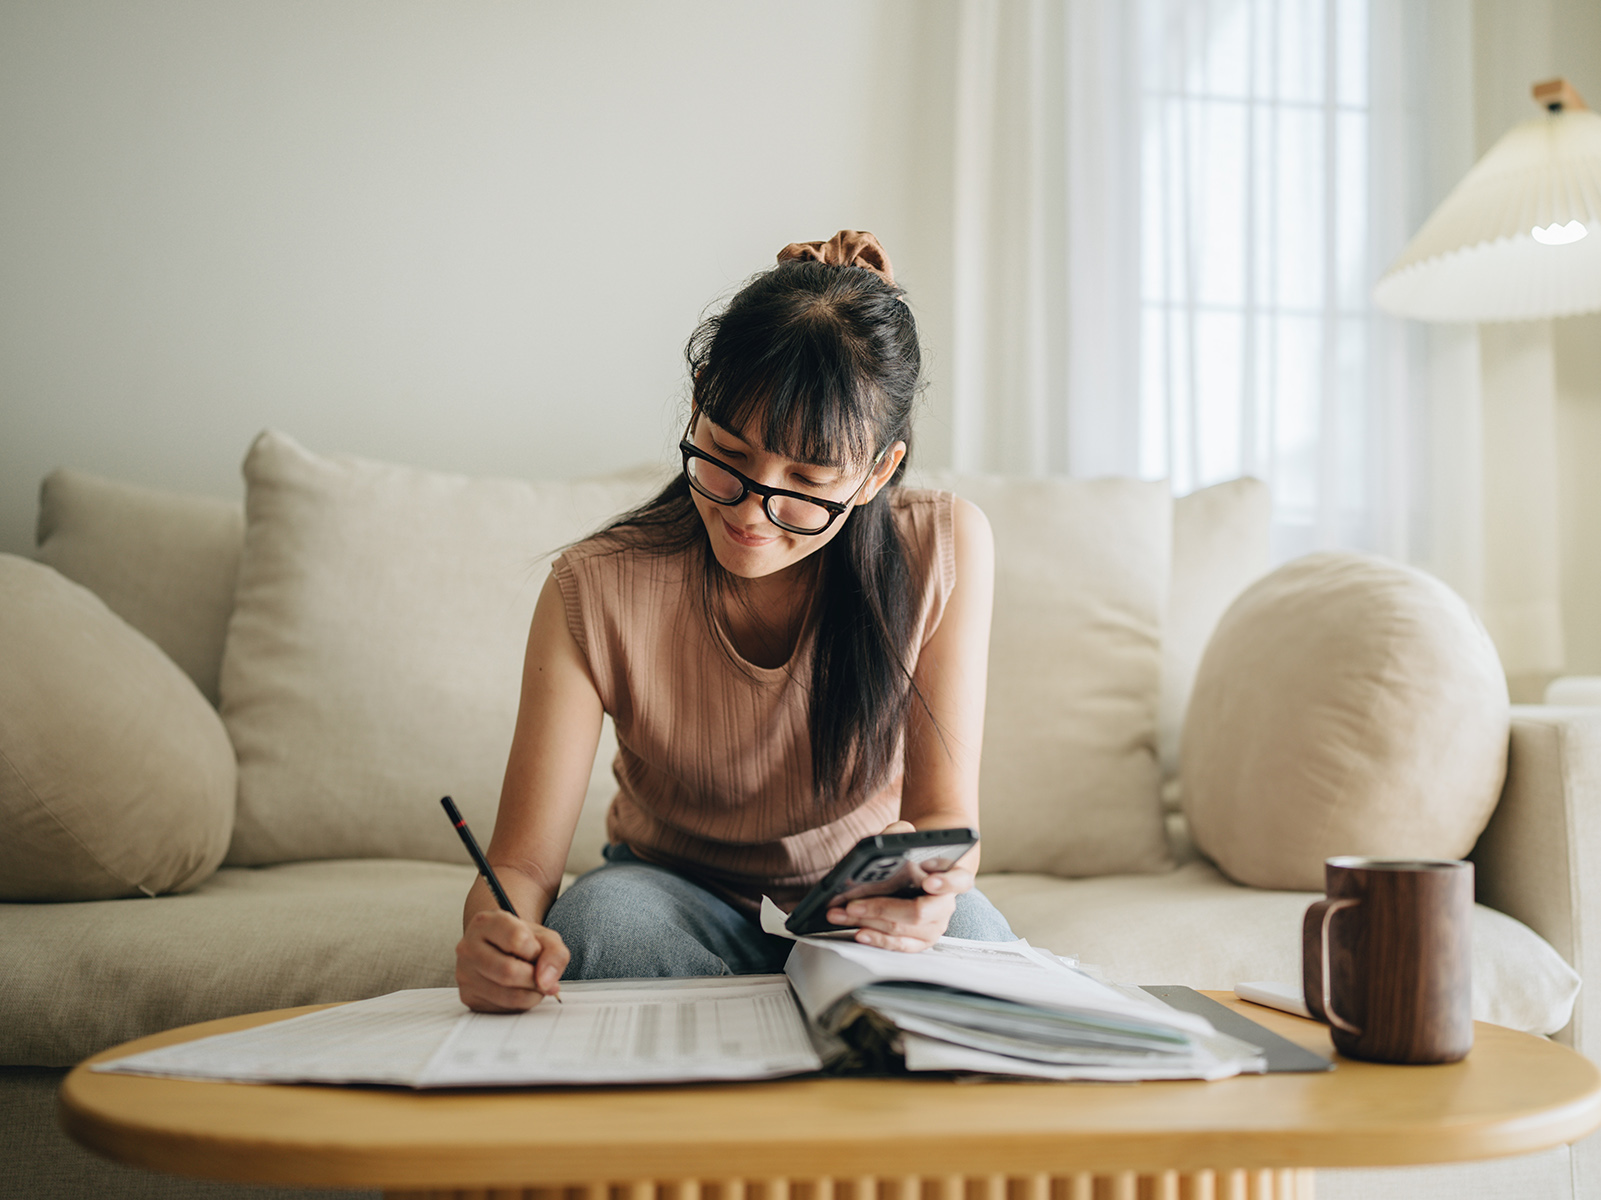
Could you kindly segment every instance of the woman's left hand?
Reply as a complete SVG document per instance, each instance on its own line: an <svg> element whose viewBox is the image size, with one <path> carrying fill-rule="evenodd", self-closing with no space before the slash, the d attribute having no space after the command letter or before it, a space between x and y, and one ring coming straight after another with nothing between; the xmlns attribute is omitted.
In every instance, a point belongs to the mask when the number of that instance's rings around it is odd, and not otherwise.
<svg viewBox="0 0 1601 1200"><path fill-rule="evenodd" d="M897 951L914 952L927 949L944 933L954 912L957 894L972 889L974 875L959 865L946 871L930 875L924 882L924 894L911 898L885 896L856 899L844 906L828 909L827 918L834 925L860 927L854 939L860 943ZM906 821L896 821L881 832L888 834L914 831L916 826Z"/></svg>

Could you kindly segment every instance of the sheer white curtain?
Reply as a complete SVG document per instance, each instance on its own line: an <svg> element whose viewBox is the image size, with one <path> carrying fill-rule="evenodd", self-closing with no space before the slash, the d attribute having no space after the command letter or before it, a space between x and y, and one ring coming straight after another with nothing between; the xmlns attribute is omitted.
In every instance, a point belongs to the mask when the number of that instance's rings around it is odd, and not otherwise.
<svg viewBox="0 0 1601 1200"><path fill-rule="evenodd" d="M1474 599L1482 569L1477 345L1472 330L1427 330L1381 317L1368 301L1372 281L1472 160L1471 0L962 0L958 8L955 242L954 455L957 466L1026 473L1129 473L1168 478L1178 493L1245 473L1267 479L1275 494L1275 547L1279 558L1330 545L1366 548L1428 564Z"/></svg>
<svg viewBox="0 0 1601 1200"><path fill-rule="evenodd" d="M1136 71L1136 13L1120 0L964 0L958 5L954 209L954 339L951 374L954 465L961 469L1027 474L1134 474L1139 467L1138 314L1139 217L1137 208L1139 99Z"/></svg>

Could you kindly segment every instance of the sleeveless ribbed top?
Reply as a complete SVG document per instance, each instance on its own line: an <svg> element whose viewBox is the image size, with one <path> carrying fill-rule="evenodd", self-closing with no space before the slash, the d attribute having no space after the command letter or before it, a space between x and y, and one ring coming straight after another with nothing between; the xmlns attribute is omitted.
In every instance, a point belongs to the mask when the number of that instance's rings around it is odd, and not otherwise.
<svg viewBox="0 0 1601 1200"><path fill-rule="evenodd" d="M815 629L807 625L788 664L761 668L739 657L725 631L701 609L697 550L672 557L619 546L602 533L566 550L553 564L571 632L585 658L604 707L614 720L619 747L612 769L619 789L606 820L609 840L627 845L642 860L681 870L752 912L764 891L786 908L794 904L859 838L879 831L899 816L902 769L871 795L842 796L825 806L813 790L808 711ZM953 496L949 493L893 487L885 496L908 550L917 613L909 670L938 625L954 583Z"/></svg>

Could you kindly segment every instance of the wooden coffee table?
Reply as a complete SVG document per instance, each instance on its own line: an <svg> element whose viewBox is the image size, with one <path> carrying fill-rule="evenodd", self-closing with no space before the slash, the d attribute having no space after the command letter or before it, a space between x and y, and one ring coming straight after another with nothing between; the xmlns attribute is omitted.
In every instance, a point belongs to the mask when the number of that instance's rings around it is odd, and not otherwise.
<svg viewBox="0 0 1601 1200"><path fill-rule="evenodd" d="M566 1200L1310 1200L1314 1168L1439 1163L1523 1154L1574 1141L1601 1126L1601 1071L1560 1044L1481 1023L1469 1058L1448 1066L1394 1067L1341 1060L1333 1073L1242 1077L1213 1083L1086 1084L822 1079L696 1086L425 1092L398 1089L226 1084L71 1071L61 1089L60 1120L75 1140L123 1163L176 1174L258 1183L383 1188L390 1196ZM210 1022L143 1038L97 1056L89 1062L313 1011L302 1008ZM1294 1041L1330 1054L1325 1026L1236 1001L1230 993L1208 993Z"/></svg>

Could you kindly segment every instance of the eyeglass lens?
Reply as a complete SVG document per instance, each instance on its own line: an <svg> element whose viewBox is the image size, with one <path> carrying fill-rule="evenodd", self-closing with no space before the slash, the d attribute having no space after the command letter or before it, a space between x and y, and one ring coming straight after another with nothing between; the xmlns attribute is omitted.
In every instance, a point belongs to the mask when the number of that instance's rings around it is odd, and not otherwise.
<svg viewBox="0 0 1601 1200"><path fill-rule="evenodd" d="M775 523L799 531L820 530L828 525L831 513L820 505L793 497L776 495L765 498L766 513ZM733 503L741 497L745 487L739 479L715 463L696 457L689 457L686 464L692 482L710 498L726 503Z"/></svg>

